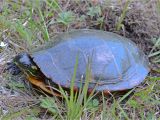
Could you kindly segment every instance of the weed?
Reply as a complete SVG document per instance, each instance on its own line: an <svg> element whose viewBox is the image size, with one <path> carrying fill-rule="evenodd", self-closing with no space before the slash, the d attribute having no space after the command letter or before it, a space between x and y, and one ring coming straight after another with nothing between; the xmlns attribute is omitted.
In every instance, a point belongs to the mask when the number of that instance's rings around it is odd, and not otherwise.
<svg viewBox="0 0 160 120"><path fill-rule="evenodd" d="M53 98L45 97L47 98L41 99L41 104L39 105L43 108L49 109L47 110L53 114L56 114L57 112L56 105L55 107L55 102Z"/></svg>
<svg viewBox="0 0 160 120"><path fill-rule="evenodd" d="M94 7L89 7L88 10L87 15L91 17L92 18L97 16L98 17L102 15L102 12L100 6L92 6Z"/></svg>
<svg viewBox="0 0 160 120"><path fill-rule="evenodd" d="M68 11L66 12L62 12L58 14L58 17L56 21L57 23L61 23L65 25L65 26L69 26L70 23L74 22L75 18L74 14L72 13L74 12Z"/></svg>

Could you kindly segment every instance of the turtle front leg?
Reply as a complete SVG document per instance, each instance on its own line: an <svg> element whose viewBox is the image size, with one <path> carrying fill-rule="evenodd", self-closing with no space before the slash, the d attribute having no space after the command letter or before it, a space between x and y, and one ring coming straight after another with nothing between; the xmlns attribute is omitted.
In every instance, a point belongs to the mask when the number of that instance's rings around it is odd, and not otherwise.
<svg viewBox="0 0 160 120"><path fill-rule="evenodd" d="M47 93L54 96L61 97L63 96L61 94L50 89L49 90L49 86L48 88L47 85L42 81L44 80L40 80L33 77L28 77L29 82L36 86L40 88Z"/></svg>

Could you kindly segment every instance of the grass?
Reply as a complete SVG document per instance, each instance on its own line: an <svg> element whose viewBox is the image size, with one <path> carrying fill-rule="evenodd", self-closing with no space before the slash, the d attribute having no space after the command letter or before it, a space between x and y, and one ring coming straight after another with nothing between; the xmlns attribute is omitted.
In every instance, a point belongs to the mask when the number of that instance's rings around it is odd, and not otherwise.
<svg viewBox="0 0 160 120"><path fill-rule="evenodd" d="M76 120L81 119L81 118L85 112L88 112L88 114L94 114L93 111L94 113L97 109L99 104L98 100L94 99L93 100L94 94L94 89L90 95L88 95L87 89L88 91L88 86L90 78L91 71L90 70L89 65L87 66L86 71L86 81L84 85L81 84L80 90L76 92L74 92L74 89L76 76L78 65L78 57L77 57L75 66L73 76L71 81L71 85L69 93L60 86L60 93L63 95L65 104L62 106L64 104L57 105L57 104L53 98L49 97L47 97L43 99L41 99L41 104L40 104L42 108L46 108L48 111L52 113L55 119L61 119ZM61 108L66 108L66 110L63 110L62 112ZM63 117L62 115L63 112Z"/></svg>
<svg viewBox="0 0 160 120"><path fill-rule="evenodd" d="M129 4L131 0L127 0L124 6L124 8L120 17L116 25L116 30L118 30L118 31L122 28L124 28L124 25L121 23L123 22L127 11L129 6Z"/></svg>
<svg viewBox="0 0 160 120"><path fill-rule="evenodd" d="M60 90L64 97L62 100L55 97L43 96L37 95L33 96L34 93L24 90L24 85L18 82L21 81L19 77L14 77L3 74L3 79L0 83L4 83L7 88L6 93L7 91L8 97L0 93L0 104L1 106L0 119L5 120L22 118L29 120L41 118L42 119L66 119L70 120L77 119L98 119L107 120L132 119L151 120L160 119L159 106L160 102L160 87L159 65L160 61L160 40L158 31L160 27L158 19L159 10L160 6L159 2L150 4L149 2L141 3L139 0L140 5L144 4L143 8L132 8L131 5L136 6L136 2L128 0L124 3L120 0L114 4L108 1L102 4L89 1L71 1L63 2L56 0L36 0L20 2L22 1L3 1L2 12L0 12L0 29L1 41L8 44L9 47L0 47L0 54L4 55L7 62L9 60L18 53L24 50L30 51L30 48L36 47L50 40L58 33L73 29L88 28L105 30L118 33L123 35L124 31L126 36L132 39L141 46L149 57L151 64L156 72L151 72L145 82L141 85L129 91L125 94L118 94L114 93L109 96L104 96L103 94L99 97L94 97L94 94L87 97L88 82L87 81L82 89L76 93L73 92L74 83L76 72L76 65L69 93L70 97L67 92L60 87ZM19 94L12 97L12 91L19 91ZM90 70L88 68L86 81L90 80L89 79ZM154 14L147 14L152 10ZM147 9L147 5L153 6ZM3 114L6 109L7 113ZM151 17L154 19L150 19L150 15Z"/></svg>
<svg viewBox="0 0 160 120"><path fill-rule="evenodd" d="M156 39L158 40L153 40L155 41L154 45L151 50L148 56L149 58L153 58L154 59L153 62L156 63L160 63L160 50L155 50L159 48L160 44L160 38Z"/></svg>

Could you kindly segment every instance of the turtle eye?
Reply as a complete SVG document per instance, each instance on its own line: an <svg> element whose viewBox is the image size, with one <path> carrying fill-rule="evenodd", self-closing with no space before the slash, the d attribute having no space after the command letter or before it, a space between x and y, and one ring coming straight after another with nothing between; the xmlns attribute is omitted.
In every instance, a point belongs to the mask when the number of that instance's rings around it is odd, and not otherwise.
<svg viewBox="0 0 160 120"><path fill-rule="evenodd" d="M37 67L33 65L30 67L35 70L37 70Z"/></svg>

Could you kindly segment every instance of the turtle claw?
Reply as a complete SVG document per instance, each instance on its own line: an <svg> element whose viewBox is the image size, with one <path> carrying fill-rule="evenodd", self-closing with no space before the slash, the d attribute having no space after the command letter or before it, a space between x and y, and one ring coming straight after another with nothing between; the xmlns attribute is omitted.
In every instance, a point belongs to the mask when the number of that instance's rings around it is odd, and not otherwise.
<svg viewBox="0 0 160 120"><path fill-rule="evenodd" d="M21 71L16 65L16 64L12 62L8 62L4 71L6 72L6 71L13 75L18 75Z"/></svg>

